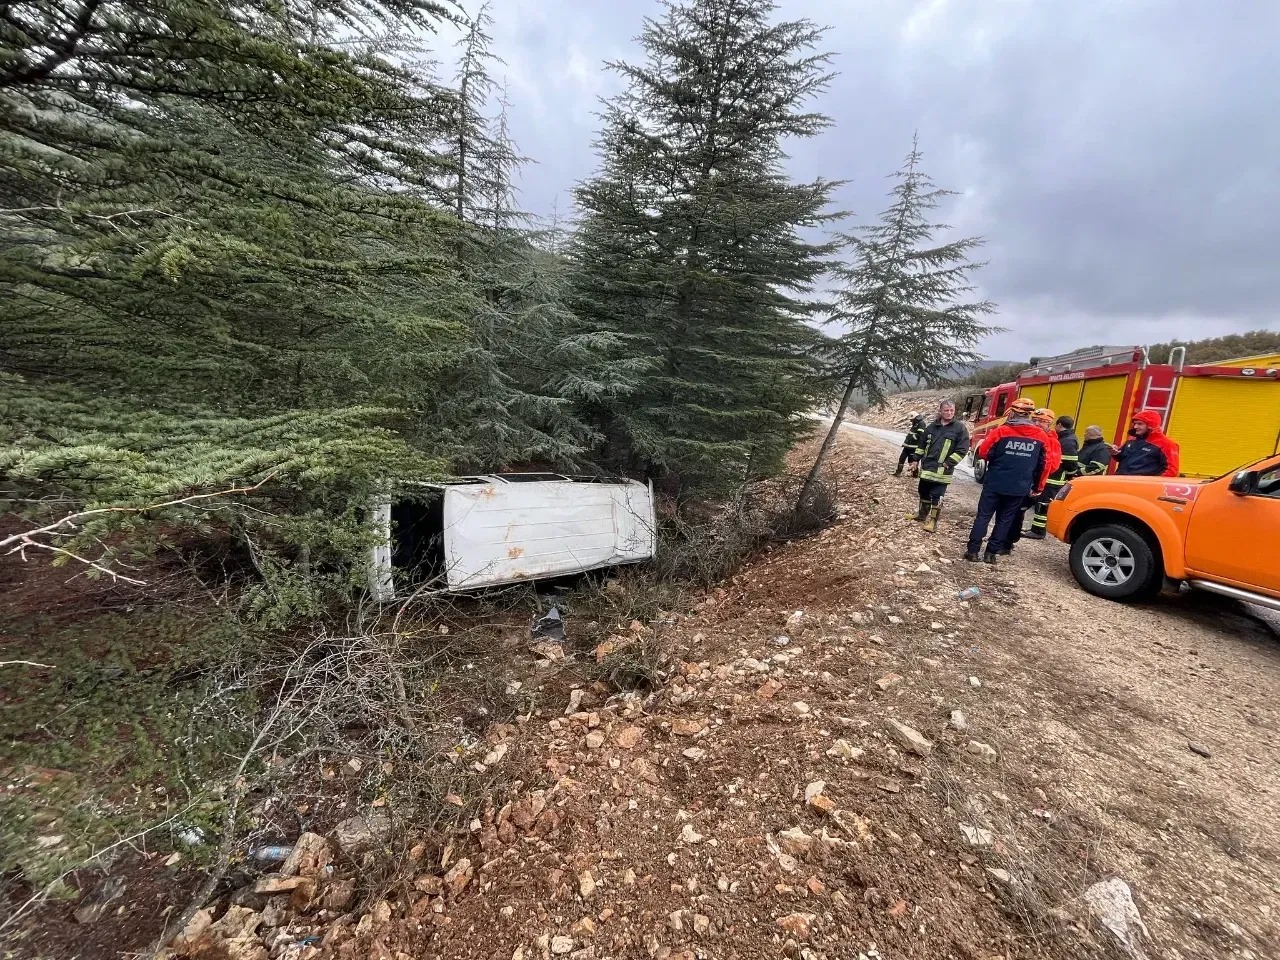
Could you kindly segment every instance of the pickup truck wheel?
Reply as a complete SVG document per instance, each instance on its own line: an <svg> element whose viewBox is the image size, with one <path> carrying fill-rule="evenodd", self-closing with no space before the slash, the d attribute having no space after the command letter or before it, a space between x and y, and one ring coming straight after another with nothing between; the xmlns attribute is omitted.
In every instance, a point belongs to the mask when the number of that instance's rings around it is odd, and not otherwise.
<svg viewBox="0 0 1280 960"><path fill-rule="evenodd" d="M976 453L972 455L972 464L974 479L980 483L985 475L986 469L986 461L978 458L977 459Z"/></svg>
<svg viewBox="0 0 1280 960"><path fill-rule="evenodd" d="M1075 579L1088 592L1111 600L1124 601L1148 598L1159 592L1164 575L1151 547L1138 531L1121 524L1107 524L1089 528L1075 537L1070 554L1070 565Z"/></svg>

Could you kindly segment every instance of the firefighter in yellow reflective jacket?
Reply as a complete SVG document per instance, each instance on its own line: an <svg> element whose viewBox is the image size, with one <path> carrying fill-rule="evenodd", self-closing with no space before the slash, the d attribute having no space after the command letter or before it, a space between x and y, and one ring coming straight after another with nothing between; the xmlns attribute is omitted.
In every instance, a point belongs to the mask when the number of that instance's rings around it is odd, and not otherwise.
<svg viewBox="0 0 1280 960"><path fill-rule="evenodd" d="M953 478L954 470L969 452L970 442L967 426L956 418L956 404L950 400L945 400L939 405L937 417L925 428L923 436L916 448L919 483L918 489L919 501L918 513L912 518L923 524L923 528L930 533L936 531L941 503Z"/></svg>
<svg viewBox="0 0 1280 960"><path fill-rule="evenodd" d="M904 438L900 456L894 475L899 476L903 473L904 467L909 464L912 466L912 474L915 475L915 465L917 461L915 450L922 440L926 424L924 417L918 412L913 411L909 414L910 426Z"/></svg>
<svg viewBox="0 0 1280 960"><path fill-rule="evenodd" d="M1047 515L1050 504L1064 485L1080 472L1079 442L1075 433L1075 419L1070 416L1064 415L1056 418L1053 428L1061 448L1061 464L1048 478L1043 494L1038 498L1035 504L1031 530L1026 534L1030 539L1043 540L1047 535Z"/></svg>

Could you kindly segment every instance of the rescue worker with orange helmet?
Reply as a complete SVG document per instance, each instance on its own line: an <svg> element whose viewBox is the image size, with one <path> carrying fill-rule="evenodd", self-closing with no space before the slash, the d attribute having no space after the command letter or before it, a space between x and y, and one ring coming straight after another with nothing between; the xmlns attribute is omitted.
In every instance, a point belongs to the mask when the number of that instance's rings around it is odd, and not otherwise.
<svg viewBox="0 0 1280 960"><path fill-rule="evenodd" d="M1009 541L1018 524L1028 498L1040 494L1048 478L1058 466L1050 448L1050 439L1043 430L1025 415L1033 406L1029 399L1014 402L1005 422L986 435L979 445L977 454L987 465L982 478L982 489L974 522L964 556L965 561L995 564L997 556L1007 552ZM983 541L994 518L996 527L987 543L985 555L979 556Z"/></svg>
<svg viewBox="0 0 1280 960"><path fill-rule="evenodd" d="M1046 445L1047 457L1056 465L1060 463L1062 455L1061 446L1053 428L1056 414L1049 408L1035 408L1030 415L1030 420L1047 436ZM1022 539L1026 512L1034 507L1040 494L1027 497L1018 513L1012 531L1002 544L998 554L1006 556L1011 554L1014 545Z"/></svg>
<svg viewBox="0 0 1280 960"><path fill-rule="evenodd" d="M1018 397L1010 403L1002 419L997 421L997 425L1015 420L1029 422L1031 416L1035 409L1034 402L1027 397ZM982 484L986 466L980 453L982 440L974 451L974 475L977 482Z"/></svg>
<svg viewBox="0 0 1280 960"><path fill-rule="evenodd" d="M1043 540L1047 535L1047 517L1049 506L1065 484L1079 473L1079 441L1074 432L1075 422L1073 417L1064 415L1056 418L1052 424L1052 429L1058 440L1061 451L1061 464L1049 477L1044 487L1043 494L1036 500L1031 530L1026 535L1032 539Z"/></svg>

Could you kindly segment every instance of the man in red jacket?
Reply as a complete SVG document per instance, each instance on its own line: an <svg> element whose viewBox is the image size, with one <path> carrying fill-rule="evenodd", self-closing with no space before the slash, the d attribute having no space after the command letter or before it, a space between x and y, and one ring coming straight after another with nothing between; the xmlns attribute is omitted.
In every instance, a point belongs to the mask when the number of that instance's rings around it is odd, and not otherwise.
<svg viewBox="0 0 1280 960"><path fill-rule="evenodd" d="M1142 411L1134 416L1129 433L1131 438L1122 446L1110 445L1116 465L1116 475L1178 477L1180 466L1180 447L1161 431L1161 415L1152 411Z"/></svg>

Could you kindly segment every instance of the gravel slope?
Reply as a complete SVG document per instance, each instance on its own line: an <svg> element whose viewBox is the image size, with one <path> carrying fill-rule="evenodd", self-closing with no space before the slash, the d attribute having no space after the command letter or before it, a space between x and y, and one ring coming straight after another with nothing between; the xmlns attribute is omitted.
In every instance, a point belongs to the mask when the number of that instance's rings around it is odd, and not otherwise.
<svg viewBox="0 0 1280 960"><path fill-rule="evenodd" d="M981 641L970 652L993 697L987 709L998 711L1004 763L1022 781L1038 784L1064 806L1063 817L1080 817L1096 834L1091 860L1131 881L1162 957L1280 956L1280 722L1276 694L1280 687L1280 633L1269 613L1202 594L1167 595L1148 605L1125 606L1096 599L1079 589L1070 575L1063 544L1023 542L1014 561L996 569L963 567L964 579L983 589ZM960 553L977 498L977 485L958 481L950 496L938 542L952 559ZM1206 759L1191 750L1190 743L1210 754ZM883 442L878 452L887 457L893 449Z"/></svg>
<svg viewBox="0 0 1280 960"><path fill-rule="evenodd" d="M606 737L588 740L592 714L554 720L540 740L562 819L555 835L528 841L494 860L485 894L451 907L452 919L415 943L448 957L541 956L554 946L584 957L934 957L1109 956L1113 946L1080 903L1091 883L1118 875L1130 884L1151 936L1146 949L1163 957L1273 957L1280 936L1274 904L1280 870L1275 691L1280 688L1280 646L1269 627L1206 598L1187 597L1132 609L1084 595L1069 577L1061 544L1028 544L1014 563L991 571L957 561L978 489L963 478L953 487L941 534L931 539L902 517L914 499L911 483L887 477L897 442L848 430L837 455L846 519L820 537L778 549L711 596L670 634L682 652L681 675L643 708L604 703L595 715ZM889 721L906 724L928 741L927 756L913 754ZM968 584L983 590L978 601L959 603L954 594ZM958 708L966 730L948 721Z"/></svg>
<svg viewBox="0 0 1280 960"><path fill-rule="evenodd" d="M540 709L490 736L504 747L510 787L449 843L421 854L419 869L366 913L325 918L322 939L290 957L405 958L795 958L802 960L991 960L1030 957L1114 957L1118 946L1084 906L1085 891L1109 877L1127 881L1146 925L1145 954L1164 958L1277 957L1280 851L1276 690L1280 689L1280 645L1272 628L1237 608L1194 596L1129 608L1094 599L1074 586L1059 543L1023 544L1012 564L975 568L959 560L977 489L961 478L949 494L940 534L929 537L904 516L914 504L914 484L891 476L895 442L847 429L835 454L843 519L817 537L776 547L684 614L655 625L677 656L671 680L649 697L620 697L575 676L572 657L542 686ZM296 944L299 934L270 932L264 942ZM960 602L956 592L975 584L978 599Z"/></svg>

